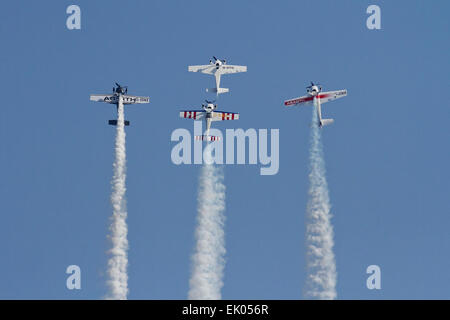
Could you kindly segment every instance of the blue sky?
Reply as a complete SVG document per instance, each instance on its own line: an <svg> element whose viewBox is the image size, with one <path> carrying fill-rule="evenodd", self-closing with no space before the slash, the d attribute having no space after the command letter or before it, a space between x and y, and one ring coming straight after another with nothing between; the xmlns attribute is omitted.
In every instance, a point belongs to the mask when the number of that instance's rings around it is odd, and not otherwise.
<svg viewBox="0 0 450 320"><path fill-rule="evenodd" d="M194 244L198 166L177 166L171 163L171 132L178 128L194 129L192 123L178 117L178 110L199 106L208 95L203 89L214 85L212 77L187 72L187 65L207 63L212 55L227 59L229 63L247 65L248 73L223 77L221 85L231 92L220 96L220 109L241 113L239 121L216 125L220 128L280 129L280 170L276 176L261 176L257 165L231 165L225 167L226 199L226 265L223 292L224 299L300 299L305 279L304 217L307 200L310 108L285 109L282 100L302 95L310 80L322 82L325 90L348 89L348 97L323 106L323 114L336 122L322 131L334 224L339 299L449 299L450 268L449 141L449 20L450 2L438 1L321 1L102 1L5 1L0 12L2 113L0 120L0 194L2 222L0 226L0 299L99 299L105 295L107 235L111 209L109 201L113 157L114 129L106 124L116 113L112 106L89 102L89 93L110 93L114 80L129 86L129 94L150 96L151 104L126 108L126 117L132 124L127 130L127 186L129 238L129 286L131 299L183 299L187 298L190 260ZM66 290L66 266L73 264L81 266L82 290ZM381 266L382 290L366 289L366 267L373 264ZM66 29L66 8L72 3L81 6L81 30ZM366 29L366 8L372 3L381 6L381 30Z"/></svg>

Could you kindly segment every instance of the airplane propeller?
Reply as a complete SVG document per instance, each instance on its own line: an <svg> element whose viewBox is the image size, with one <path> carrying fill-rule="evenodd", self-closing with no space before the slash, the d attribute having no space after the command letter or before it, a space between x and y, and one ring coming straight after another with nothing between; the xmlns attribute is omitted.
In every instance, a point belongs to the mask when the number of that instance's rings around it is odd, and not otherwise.
<svg viewBox="0 0 450 320"><path fill-rule="evenodd" d="M128 86L122 86L116 82L115 81L116 86L120 88L128 88Z"/></svg>
<svg viewBox="0 0 450 320"><path fill-rule="evenodd" d="M306 89L310 89L314 86L318 86L321 90L321 84L319 83L314 84L311 80L311 85L306 87Z"/></svg>
<svg viewBox="0 0 450 320"><path fill-rule="evenodd" d="M122 93L123 93L127 94L128 88L128 86L122 86L116 82L115 83L117 87L118 88L113 88L113 92Z"/></svg>
<svg viewBox="0 0 450 320"><path fill-rule="evenodd" d="M224 65L226 62L226 61L224 58L223 60L219 59L214 56L213 55L213 60L214 58L215 62L219 61L223 63Z"/></svg>

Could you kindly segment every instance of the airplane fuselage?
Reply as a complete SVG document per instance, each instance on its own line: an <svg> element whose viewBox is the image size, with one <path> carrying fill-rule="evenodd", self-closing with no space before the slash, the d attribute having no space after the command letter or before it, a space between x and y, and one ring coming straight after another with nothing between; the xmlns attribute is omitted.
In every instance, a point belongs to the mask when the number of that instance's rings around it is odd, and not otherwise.
<svg viewBox="0 0 450 320"><path fill-rule="evenodd" d="M321 127L322 127L322 123L321 108L320 97L316 95L314 95L313 102L316 109L318 122L318 126Z"/></svg>
<svg viewBox="0 0 450 320"><path fill-rule="evenodd" d="M322 118L321 114L321 110L320 95L321 88L315 85L313 85L309 88L311 89L307 91L307 94L313 97L313 103L316 109L318 122L318 126L321 127L323 126Z"/></svg>
<svg viewBox="0 0 450 320"><path fill-rule="evenodd" d="M208 105L203 105L203 109L206 111L205 118L206 128L205 135L208 136L209 136L210 126L211 128L211 123L213 115L213 111L216 107L217 106L211 103L206 104Z"/></svg>

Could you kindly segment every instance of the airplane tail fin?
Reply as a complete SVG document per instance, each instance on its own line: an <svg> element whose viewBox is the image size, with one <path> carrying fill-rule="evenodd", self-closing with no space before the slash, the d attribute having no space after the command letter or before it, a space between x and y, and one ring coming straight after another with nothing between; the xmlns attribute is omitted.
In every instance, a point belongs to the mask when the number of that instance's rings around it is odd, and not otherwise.
<svg viewBox="0 0 450 320"><path fill-rule="evenodd" d="M215 93L219 94L229 92L229 89L227 88L207 88L206 91L211 93Z"/></svg>
<svg viewBox="0 0 450 320"><path fill-rule="evenodd" d="M334 121L334 119L322 119L321 124L321 126L326 126L332 124Z"/></svg>
<svg viewBox="0 0 450 320"><path fill-rule="evenodd" d="M116 126L118 121L116 120L109 120L108 123L109 125L113 125ZM126 120L124 120L124 124L125 126L129 126L130 125L130 121Z"/></svg>
<svg viewBox="0 0 450 320"><path fill-rule="evenodd" d="M220 137L214 136L203 135L199 136L195 136L195 140L206 141L219 141L220 139Z"/></svg>

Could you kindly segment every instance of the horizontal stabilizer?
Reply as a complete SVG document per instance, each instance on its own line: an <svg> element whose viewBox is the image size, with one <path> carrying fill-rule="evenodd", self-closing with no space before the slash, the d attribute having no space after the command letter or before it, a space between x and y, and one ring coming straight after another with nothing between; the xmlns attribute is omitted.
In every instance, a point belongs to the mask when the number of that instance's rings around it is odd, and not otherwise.
<svg viewBox="0 0 450 320"><path fill-rule="evenodd" d="M118 122L117 120L109 120L108 123L110 125L114 125L116 126ZM126 120L124 120L124 124L125 126L129 126L130 125L130 121Z"/></svg>
<svg viewBox="0 0 450 320"><path fill-rule="evenodd" d="M334 121L334 119L322 119L321 124L321 126L326 126L332 124Z"/></svg>
<svg viewBox="0 0 450 320"><path fill-rule="evenodd" d="M195 140L206 141L220 141L220 137L214 136L200 135L202 136L195 136Z"/></svg>
<svg viewBox="0 0 450 320"><path fill-rule="evenodd" d="M227 88L207 88L206 91L212 93L217 93L219 94L229 92L229 89Z"/></svg>

